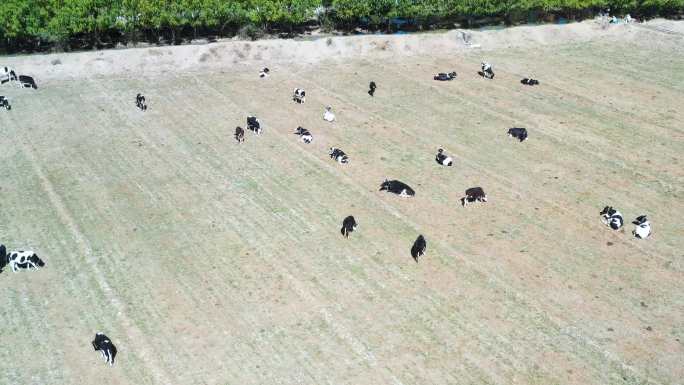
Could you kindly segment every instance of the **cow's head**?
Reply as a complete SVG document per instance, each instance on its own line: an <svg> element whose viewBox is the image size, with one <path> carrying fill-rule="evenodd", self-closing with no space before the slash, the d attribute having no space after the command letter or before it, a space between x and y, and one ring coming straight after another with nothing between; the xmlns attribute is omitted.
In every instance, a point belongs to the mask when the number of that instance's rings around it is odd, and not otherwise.
<svg viewBox="0 0 684 385"><path fill-rule="evenodd" d="M599 214L605 217L609 217L613 215L616 211L612 207L608 206L605 206L603 210Z"/></svg>
<svg viewBox="0 0 684 385"><path fill-rule="evenodd" d="M29 260L37 266L39 267L43 267L45 265L44 261L43 261L34 253L30 258L29 256Z"/></svg>
<svg viewBox="0 0 684 385"><path fill-rule="evenodd" d="M391 187L391 183L386 179L381 185L379 192L380 191L389 191L390 187Z"/></svg>
<svg viewBox="0 0 684 385"><path fill-rule="evenodd" d="M638 217L631 223L635 225L640 225L648 221L647 217L644 215Z"/></svg>

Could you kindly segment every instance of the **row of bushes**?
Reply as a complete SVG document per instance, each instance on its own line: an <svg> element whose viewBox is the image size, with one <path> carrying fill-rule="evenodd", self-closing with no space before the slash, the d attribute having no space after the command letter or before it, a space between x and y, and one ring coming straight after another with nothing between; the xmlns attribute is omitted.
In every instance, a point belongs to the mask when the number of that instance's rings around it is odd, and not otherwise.
<svg viewBox="0 0 684 385"><path fill-rule="evenodd" d="M140 41L177 43L188 38L214 36L231 36L241 30L254 38L261 32L272 33L296 33L310 27L321 27L331 30L348 31L358 27L388 31L399 28L417 29L457 21L467 25L486 17L510 23L529 20L531 16L555 15L573 19L587 17L600 10L609 8L616 13L630 13L634 16L679 15L684 11L684 0L174 0L2 0L0 8L0 50L5 52L84 48L109 46L121 42Z"/></svg>

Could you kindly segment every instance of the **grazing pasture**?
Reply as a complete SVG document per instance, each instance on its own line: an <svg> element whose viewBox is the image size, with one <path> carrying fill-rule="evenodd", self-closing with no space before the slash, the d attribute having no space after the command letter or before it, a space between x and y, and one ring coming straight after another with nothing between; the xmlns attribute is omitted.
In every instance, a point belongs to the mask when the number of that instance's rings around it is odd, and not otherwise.
<svg viewBox="0 0 684 385"><path fill-rule="evenodd" d="M371 54L342 62L232 64L219 71L93 76L78 80L35 77L40 89L0 88L12 101L12 111L0 111L0 240L9 249L32 249L46 262L42 269L0 272L0 384L373 384L678 384L684 376L684 133L681 102L684 98L684 58L680 36L651 32L661 43L626 38L536 47L373 58ZM105 365L90 343L95 332L103 332L117 344L116 365ZM407 200L377 190L385 179L402 181L417 191ZM235 127L256 115L266 128L261 135L246 134L244 143L235 142ZM619 207L626 225L615 232L599 221L603 206ZM461 208L463 190L483 185L488 203ZM653 233L642 241L632 236L632 219L647 214ZM428 252L416 264L408 250L420 233L430 242ZM340 235L340 220L352 213L361 225L348 240ZM354 161L342 166L331 161L327 152L332 146L344 149ZM435 164L435 149L444 148L457 160L451 168ZM533 134L522 144L507 137L509 127L525 127ZM315 133L316 140L305 146L291 130L301 125ZM497 76L490 81L477 75L482 59L494 64ZM434 82L433 75L447 68L460 74L452 82ZM147 97L148 109L143 112L131 102L138 91ZM306 104L292 103L292 89L306 88ZM335 124L326 123L320 116L327 105L334 106ZM519 80L532 75L541 85L526 87ZM373 97L367 95L370 80L382 86ZM269 78L259 78L259 68L270 67Z"/></svg>

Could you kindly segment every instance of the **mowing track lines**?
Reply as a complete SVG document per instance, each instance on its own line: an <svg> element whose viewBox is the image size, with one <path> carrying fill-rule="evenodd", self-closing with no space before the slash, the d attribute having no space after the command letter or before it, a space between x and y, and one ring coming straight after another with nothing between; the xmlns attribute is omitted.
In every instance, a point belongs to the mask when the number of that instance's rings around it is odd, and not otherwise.
<svg viewBox="0 0 684 385"><path fill-rule="evenodd" d="M509 190L513 191L519 196L533 196L529 189L525 190L525 194L522 194L520 190L512 187L514 185L509 180L497 174L494 174L479 166L474 162L470 161L466 158L460 158L461 162L469 164L473 168L495 180L506 181L502 185L508 186ZM568 216L572 216L577 219L571 223L581 224L585 218L551 200L538 197L537 198L549 206L554 208L556 212L561 212ZM663 263L667 262L667 259L644 249L642 245L631 244L623 237L614 237L615 240L632 248L638 249L642 254L646 254L653 259L659 260ZM491 108L487 109L483 109L483 112L492 116L497 116L503 121L510 121L509 116L503 113L499 113ZM335 99L342 100L352 105L359 111L363 111L358 105L347 100L337 94L334 94ZM405 79L410 82L416 83L416 80L403 74L402 72L396 71L397 75ZM447 96L451 98L450 94L432 85L431 87L439 94ZM480 105L478 105L466 99L458 99L458 101L464 102L476 108ZM419 143L423 138L419 136L411 135ZM386 118L382 117L377 118L389 122ZM585 226L581 226L580 230L587 230ZM558 144L563 141L557 140ZM579 146L574 149L580 149ZM438 111L433 112L438 113Z"/></svg>
<svg viewBox="0 0 684 385"><path fill-rule="evenodd" d="M174 161L170 156L168 152L163 152L155 142L132 122L130 114L117 108L119 111L119 116L123 117L131 131L142 137L147 147L154 151L157 159L162 160L168 165L172 165L177 175L181 176L186 182L187 186L193 186L193 178L190 177L190 171L188 165L193 163L186 163L185 167L175 165L183 159ZM201 276L197 274L177 274L175 282L183 287L185 295L190 297L194 301L201 304L206 307L212 303L220 302L217 294L205 292L201 296L197 291L193 285L196 282L193 277ZM192 263L188 262L185 266L198 267L197 273L205 274L206 271L212 271L208 261L204 263L198 262L195 258ZM205 330L212 330L214 325L209 322L209 314L204 313L205 317L193 317L194 324L197 324L201 322L204 326ZM237 361L234 366L222 361L219 370L223 373L232 372L233 375L237 374L230 369L239 366ZM185 246L195 244L196 240L189 237L186 232L181 232L182 242ZM180 211L176 209L168 211L174 214L176 224L185 222ZM198 172L193 175L201 175L201 171L207 171L207 167L194 168ZM173 134L175 137L170 138L170 141L181 144L182 140ZM99 83L97 83L101 88L105 94L111 94L111 90L106 89ZM169 348L171 356L178 353ZM168 119L168 126L172 126L174 122ZM167 120L167 115L162 115L162 119ZM221 280L214 280L215 284L221 282ZM180 206L174 203L173 208ZM218 314L212 318L218 319Z"/></svg>
<svg viewBox="0 0 684 385"><path fill-rule="evenodd" d="M461 324L462 325L458 325L463 329L471 329L471 335L477 335L477 331L479 330L479 333L481 333L481 330L487 330L483 327L478 329L474 328ZM313 158L319 163L325 167L329 167L332 168L332 166L328 166L328 162L323 162L317 159L317 158ZM498 336L494 338L500 341L506 341L504 340L506 339L501 336ZM488 352L496 348L494 345L489 344L489 348ZM309 153L304 151L305 152L307 156L312 157L314 156L310 154ZM496 376L496 373L488 372L487 373L491 375ZM417 227L414 223L412 228L416 229ZM487 342L482 340L479 341L486 344L487 344ZM301 150L299 151L302 152L304 150L299 147L296 147ZM249 100L249 98L242 98L242 100ZM397 214L401 216L401 218L406 218L401 214ZM503 379L499 379L501 380L498 382L504 383ZM361 195L364 195L369 196L365 192ZM485 372L486 372L486 368L482 368ZM220 95L222 95L225 100L226 98L222 94ZM345 176L347 180L350 178ZM352 183L351 185L356 186L356 185ZM382 203L387 207L387 204ZM485 362L483 361L475 361L478 362ZM475 269L475 271L480 271L476 269ZM393 210L389 209L391 210L389 211L395 211Z"/></svg>
<svg viewBox="0 0 684 385"><path fill-rule="evenodd" d="M199 157L195 157L195 162L189 164L197 163L201 167L193 167L195 170L191 170L187 167L182 168L185 172L180 171L181 168L178 168L178 173L184 177L188 184L191 184L191 179L187 174L194 171L195 175L203 175L208 176L207 172L213 170L212 176L215 181L223 180L224 176L219 171L216 166L213 166L205 162L203 158ZM251 228L246 234L261 234L262 226L245 226L244 221L242 224L232 226L236 229L240 229ZM264 238L251 242L254 245L261 245L268 244L268 240L272 241L272 239L268 239ZM299 283L287 272L282 271L280 272L294 284ZM222 207L216 205L216 212L220 212L226 210ZM297 290L303 298L307 297L303 294L305 290ZM240 199L244 199L251 200L251 197L245 196ZM231 218L230 213L226 213L226 218ZM287 356L283 350L281 356ZM255 207L260 207L264 205L259 205ZM172 127L173 123L168 126ZM181 138L177 140L183 141ZM253 205L257 205L255 201ZM252 323L256 320L252 319ZM187 285L188 289L191 286ZM215 151L219 154L221 152ZM175 103L171 103L173 106ZM272 253L275 250L271 250Z"/></svg>
<svg viewBox="0 0 684 385"><path fill-rule="evenodd" d="M656 380L647 375L642 374L635 368L620 360L616 362L608 351L598 351L595 347L599 345L589 337L585 336L581 339L577 334L573 334L574 340L580 342L602 356L607 360L615 365L619 365L620 367L633 373L638 376L654 383L659 384ZM333 98L355 107L358 112L363 113L363 109L356 104L342 97L337 94L333 94ZM527 303L534 304L535 311L539 312L540 307L539 303L528 298L520 293L515 294L525 299ZM306 80L299 80L308 82L327 94L332 94L316 83ZM475 263L465 258L461 258L463 261L472 266L475 271L480 271ZM399 214L394 214L399 218L404 220L415 228L417 228L416 224ZM549 319L557 325L560 330L561 318L555 317ZM499 278L496 279L501 287L512 288L506 285L504 281ZM554 203L549 204L562 211L568 211ZM410 81L416 81L400 74L398 75ZM377 118L389 123L393 123L382 117ZM445 248L442 241L442 248L449 249L453 251L453 247ZM493 177L492 173L482 170L485 173ZM495 179L504 179L496 176ZM619 241L626 243L625 239ZM502 116L506 116L503 114L496 114ZM413 138L419 141L420 138ZM490 274L490 278L495 277ZM659 255L657 258L662 259ZM364 190L364 195L367 195ZM654 255L650 254L651 258Z"/></svg>
<svg viewBox="0 0 684 385"><path fill-rule="evenodd" d="M326 168L335 170L337 169L327 163L330 163L319 160L312 155L307 152L300 146L296 146L293 141L284 141L291 146L298 149L300 153L301 152L305 152L307 156L309 156L317 161L313 163L317 163L322 165ZM477 330L473 327L462 322L457 326L461 329L465 330L470 329L471 331L471 335L477 335ZM219 94L223 99L232 104L232 100L228 99L221 93L216 90L213 91ZM483 351L483 355L480 360L473 360L473 362L484 362L483 360L486 356ZM490 344L489 346L490 350L495 348L495 346ZM277 130L272 130L278 135L285 135L283 134L279 134ZM482 368L483 372L487 372L485 368ZM332 172L331 175L337 174L338 173ZM491 375L497 375L494 373L488 373ZM500 379L500 382L503 383L504 381ZM483 340L482 342L486 344Z"/></svg>

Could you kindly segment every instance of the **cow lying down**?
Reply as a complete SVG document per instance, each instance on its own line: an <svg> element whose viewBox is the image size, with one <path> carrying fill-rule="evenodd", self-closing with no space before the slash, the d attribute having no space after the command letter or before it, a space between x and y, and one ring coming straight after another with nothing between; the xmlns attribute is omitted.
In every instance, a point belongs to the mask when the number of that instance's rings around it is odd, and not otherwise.
<svg viewBox="0 0 684 385"><path fill-rule="evenodd" d="M651 228L650 223L645 215L637 217L632 223L636 226L632 233L636 238L643 239L647 238L651 233Z"/></svg>
<svg viewBox="0 0 684 385"><path fill-rule="evenodd" d="M415 191L410 187L406 184L397 180L390 180L392 181L386 179L382 184L379 191L386 191L398 195L402 197L411 197L415 196Z"/></svg>
<svg viewBox="0 0 684 385"><path fill-rule="evenodd" d="M527 139L528 135L526 128L517 127L513 127L508 130L508 135L509 137L513 137L517 139L521 142L525 141Z"/></svg>
<svg viewBox="0 0 684 385"><path fill-rule="evenodd" d="M477 202L487 202L487 197L484 191L481 187L473 187L465 190L465 196L461 198L462 207L466 207L468 203Z"/></svg>
<svg viewBox="0 0 684 385"><path fill-rule="evenodd" d="M341 164L347 164L349 161L349 159L345 152L340 149L333 147L331 147L329 152L329 156L336 161Z"/></svg>
<svg viewBox="0 0 684 385"><path fill-rule="evenodd" d="M95 351L100 351L101 354L106 363L107 363L111 366L113 365L115 357L117 353L117 348L105 334L97 332L92 343L93 347Z"/></svg>
<svg viewBox="0 0 684 385"><path fill-rule="evenodd" d="M624 222L621 213L612 207L607 205L600 213L601 221L612 229L614 230L618 230L622 227Z"/></svg>
<svg viewBox="0 0 684 385"><path fill-rule="evenodd" d="M307 144L311 143L313 141L313 137L311 133L306 129L300 126L296 129L295 134L300 136L301 141Z"/></svg>
<svg viewBox="0 0 684 385"><path fill-rule="evenodd" d="M521 80L521 84L533 86L534 85L539 85L539 81L535 79L527 78L525 78Z"/></svg>
<svg viewBox="0 0 684 385"><path fill-rule="evenodd" d="M440 73L434 76L433 79L439 81L450 81L456 78L457 75L456 72L450 72L448 73Z"/></svg>

